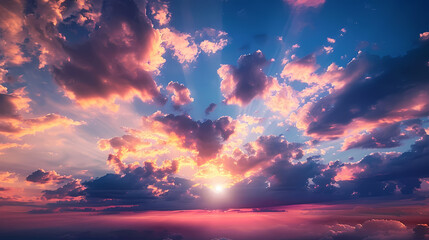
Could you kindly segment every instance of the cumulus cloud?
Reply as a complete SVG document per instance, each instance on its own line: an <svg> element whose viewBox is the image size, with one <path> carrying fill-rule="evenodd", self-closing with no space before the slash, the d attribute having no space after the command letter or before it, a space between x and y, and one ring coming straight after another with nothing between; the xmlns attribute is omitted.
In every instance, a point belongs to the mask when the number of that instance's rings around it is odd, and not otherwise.
<svg viewBox="0 0 429 240"><path fill-rule="evenodd" d="M194 101L195 100L191 97L191 93L189 89L187 88L182 84L175 82L170 81L166 88L169 92L173 94L171 97L171 99L175 108L177 109L184 105L188 104Z"/></svg>
<svg viewBox="0 0 429 240"><path fill-rule="evenodd" d="M208 160L215 157L222 147L222 143L227 140L234 131L234 121L229 117L222 117L214 121L206 120L203 122L192 120L188 115L172 115L174 114L165 115L158 112L151 116L142 118L144 123L148 127L150 126L160 132L163 132L171 136L171 139L177 139L177 143L178 145L187 149L194 150L198 153L198 164L203 164Z"/></svg>
<svg viewBox="0 0 429 240"><path fill-rule="evenodd" d="M232 65L222 65L217 71L222 80L221 85L221 91L225 99L225 103L230 104L236 104L240 106L244 106L248 104L256 97L263 97L268 91L273 81L273 78L266 75L262 70L262 68L269 64L262 52L258 50L252 54L244 55L240 56L237 63L239 65L236 67Z"/></svg>
<svg viewBox="0 0 429 240"><path fill-rule="evenodd" d="M116 98L129 99L136 95L143 101L164 104L166 100L160 93L159 88L152 78L151 73L163 64L164 60L160 56L164 51L160 46L161 37L159 32L153 29L148 18L133 1L112 1L104 1L99 23L100 27L92 33L86 41L77 45L70 44L66 42L62 43L62 50L67 54L67 60L55 65L52 70L55 80L64 90L68 97L75 100L83 106L88 106L101 103L111 106Z"/></svg>
<svg viewBox="0 0 429 240"><path fill-rule="evenodd" d="M39 169L27 176L26 181L43 184L61 183L65 181L71 180L73 178L70 176L62 175L58 174L55 170L50 171L46 171L42 169Z"/></svg>

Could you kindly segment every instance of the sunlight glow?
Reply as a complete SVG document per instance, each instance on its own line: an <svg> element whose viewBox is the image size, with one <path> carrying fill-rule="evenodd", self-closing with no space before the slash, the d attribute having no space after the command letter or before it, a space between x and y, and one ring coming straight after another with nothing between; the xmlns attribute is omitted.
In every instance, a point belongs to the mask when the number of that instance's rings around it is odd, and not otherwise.
<svg viewBox="0 0 429 240"><path fill-rule="evenodd" d="M215 193L220 194L224 192L224 187L221 185L216 185L213 189Z"/></svg>

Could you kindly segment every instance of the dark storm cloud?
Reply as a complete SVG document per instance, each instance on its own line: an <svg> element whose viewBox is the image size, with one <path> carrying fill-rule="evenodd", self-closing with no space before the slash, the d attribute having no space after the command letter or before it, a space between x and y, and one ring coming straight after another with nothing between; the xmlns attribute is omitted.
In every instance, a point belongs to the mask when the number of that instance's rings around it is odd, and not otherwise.
<svg viewBox="0 0 429 240"><path fill-rule="evenodd" d="M205 114L207 115L214 111L217 105L214 103L210 103L210 104L205 110Z"/></svg>
<svg viewBox="0 0 429 240"><path fill-rule="evenodd" d="M259 50L251 54L239 56L237 67L230 65L223 65L218 70L218 75L222 78L221 87L221 91L225 98L225 102L228 104L237 104L241 106L249 104L255 97L264 95L268 90L272 82L272 78L266 75L261 69L269 64L262 52Z"/></svg>
<svg viewBox="0 0 429 240"><path fill-rule="evenodd" d="M343 80L345 86L320 100L311 107L308 117L309 123L306 133L314 135L336 137L342 135L352 121L359 121L364 123L395 122L422 117L429 115L429 68L428 64L429 58L429 42L425 41L417 48L400 57L380 57L368 54L362 54L348 64L344 71Z"/></svg>

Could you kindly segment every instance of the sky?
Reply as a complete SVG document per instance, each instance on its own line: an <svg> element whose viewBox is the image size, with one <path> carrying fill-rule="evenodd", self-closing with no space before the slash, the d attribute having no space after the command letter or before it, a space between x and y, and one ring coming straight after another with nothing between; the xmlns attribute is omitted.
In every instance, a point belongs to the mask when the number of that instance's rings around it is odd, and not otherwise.
<svg viewBox="0 0 429 240"><path fill-rule="evenodd" d="M0 6L0 239L173 239L303 239L337 240L342 239L375 239L398 240L429 239L429 2L424 0L401 1L361 0L203 0L2 0Z"/></svg>

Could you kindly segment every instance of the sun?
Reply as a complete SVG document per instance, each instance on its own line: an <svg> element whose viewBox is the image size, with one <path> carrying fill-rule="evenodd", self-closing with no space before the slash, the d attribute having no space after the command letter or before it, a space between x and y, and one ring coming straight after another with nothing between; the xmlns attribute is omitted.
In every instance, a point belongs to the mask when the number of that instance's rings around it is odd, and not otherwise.
<svg viewBox="0 0 429 240"><path fill-rule="evenodd" d="M216 185L215 187L214 185L213 191L218 194L220 194L224 192L224 187L221 185Z"/></svg>

